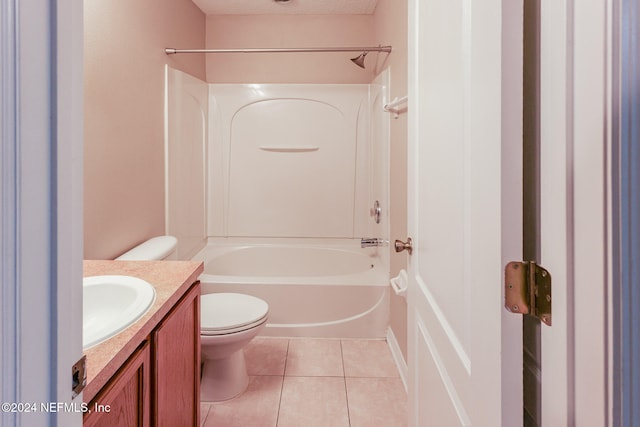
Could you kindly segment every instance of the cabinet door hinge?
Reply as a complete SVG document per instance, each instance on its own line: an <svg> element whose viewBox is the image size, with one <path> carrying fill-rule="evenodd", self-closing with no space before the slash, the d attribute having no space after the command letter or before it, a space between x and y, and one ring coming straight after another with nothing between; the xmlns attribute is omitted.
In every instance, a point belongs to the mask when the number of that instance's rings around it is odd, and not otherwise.
<svg viewBox="0 0 640 427"><path fill-rule="evenodd" d="M552 325L551 310L552 301L551 282L551 275L547 270L532 261L526 262L509 262L505 268L505 306L507 310L513 313L528 314L537 318L548 326Z"/></svg>

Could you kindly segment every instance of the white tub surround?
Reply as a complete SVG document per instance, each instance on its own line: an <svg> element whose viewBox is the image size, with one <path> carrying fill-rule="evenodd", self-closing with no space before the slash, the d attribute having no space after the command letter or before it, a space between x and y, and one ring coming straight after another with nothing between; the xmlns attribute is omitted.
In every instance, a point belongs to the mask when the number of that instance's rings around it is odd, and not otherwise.
<svg viewBox="0 0 640 427"><path fill-rule="evenodd" d="M208 208L208 236L336 238L364 237L367 233L367 222L373 201L369 201L369 154L371 85L322 85L304 84L228 85L212 84L210 88L210 116Z"/></svg>

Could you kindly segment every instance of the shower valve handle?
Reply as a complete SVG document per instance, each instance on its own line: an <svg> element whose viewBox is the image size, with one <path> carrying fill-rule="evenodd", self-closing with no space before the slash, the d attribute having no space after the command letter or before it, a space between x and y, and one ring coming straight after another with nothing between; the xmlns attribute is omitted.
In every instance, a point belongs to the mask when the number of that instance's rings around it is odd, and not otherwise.
<svg viewBox="0 0 640 427"><path fill-rule="evenodd" d="M370 210L370 214L374 219L377 224L379 224L381 219L381 214L382 212L380 202L376 199L373 206Z"/></svg>

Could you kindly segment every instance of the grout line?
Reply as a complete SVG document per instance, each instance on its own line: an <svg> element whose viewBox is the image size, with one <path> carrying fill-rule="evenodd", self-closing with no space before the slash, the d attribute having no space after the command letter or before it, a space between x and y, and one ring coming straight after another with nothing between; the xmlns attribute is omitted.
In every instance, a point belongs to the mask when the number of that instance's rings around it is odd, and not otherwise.
<svg viewBox="0 0 640 427"><path fill-rule="evenodd" d="M346 377L345 365L344 361L343 342L341 338L340 343L341 361L342 365L342 369L343 377L347 378Z"/></svg>
<svg viewBox="0 0 640 427"><path fill-rule="evenodd" d="M284 383L287 364L289 348L290 343L290 339L287 339L287 347L285 355L285 364L282 376L282 380L280 396L278 404L278 409L276 419L276 427L278 426L279 420L280 411L282 403L283 392L284 388Z"/></svg>
<svg viewBox="0 0 640 427"><path fill-rule="evenodd" d="M304 374L300 374L298 375L287 375L287 377L294 378L345 378L345 376L343 375L320 375Z"/></svg>
<svg viewBox="0 0 640 427"><path fill-rule="evenodd" d="M206 420L209 414L211 407L209 404L206 405L207 409L206 414L203 419L200 420L200 425L201 427L205 425L206 424ZM202 402L201 404L201 417L202 415Z"/></svg>
<svg viewBox="0 0 640 427"><path fill-rule="evenodd" d="M283 377L283 375L281 374L252 374L248 376L251 377Z"/></svg>
<svg viewBox="0 0 640 427"><path fill-rule="evenodd" d="M351 425L350 413L349 402L348 391L346 381L346 376L344 360L343 343L342 338L340 341L340 346L342 365L343 377L343 381L345 393L345 398L347 413L348 421L350 427Z"/></svg>

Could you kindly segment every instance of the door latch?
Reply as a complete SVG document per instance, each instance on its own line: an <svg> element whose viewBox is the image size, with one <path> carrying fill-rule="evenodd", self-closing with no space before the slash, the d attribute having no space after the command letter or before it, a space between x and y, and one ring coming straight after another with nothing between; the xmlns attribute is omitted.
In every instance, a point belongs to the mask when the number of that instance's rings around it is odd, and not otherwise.
<svg viewBox="0 0 640 427"><path fill-rule="evenodd" d="M80 394L86 385L87 376L86 363L86 355L83 355L81 359L76 362L72 367L72 399L73 399Z"/></svg>
<svg viewBox="0 0 640 427"><path fill-rule="evenodd" d="M551 309L552 305L551 276L547 270L532 261L526 262L509 262L505 268L505 308L512 313L527 314L537 318L548 326L552 325Z"/></svg>

